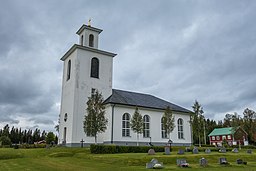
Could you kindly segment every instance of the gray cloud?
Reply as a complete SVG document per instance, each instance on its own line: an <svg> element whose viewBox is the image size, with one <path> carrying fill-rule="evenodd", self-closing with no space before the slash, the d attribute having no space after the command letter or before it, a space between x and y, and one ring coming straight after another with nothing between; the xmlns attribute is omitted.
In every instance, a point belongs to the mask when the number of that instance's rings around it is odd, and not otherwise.
<svg viewBox="0 0 256 171"><path fill-rule="evenodd" d="M60 101L62 70L62 63L59 59L78 39L74 32L91 17L93 26L98 27L104 30L100 36L99 48L119 54L114 58L114 88L118 88L140 92L149 93L190 109L196 99L203 105L206 116L213 118L221 118L226 113L232 111L240 111L247 106L255 106L256 100L255 86L256 82L256 49L255 22L256 14L255 9L256 3L252 1L226 1L222 2L212 1L158 1L154 2L142 1L113 1L109 2L95 1L70 1L66 0L60 1L34 1L30 0L26 3L18 1L2 1L0 8L0 75L1 79L0 86L0 122L12 122L16 124L24 124L23 119L30 123L29 127L45 125L52 125L52 130L57 120L59 112L58 105ZM22 121L15 119L18 115ZM46 119L40 116L50 117Z"/></svg>

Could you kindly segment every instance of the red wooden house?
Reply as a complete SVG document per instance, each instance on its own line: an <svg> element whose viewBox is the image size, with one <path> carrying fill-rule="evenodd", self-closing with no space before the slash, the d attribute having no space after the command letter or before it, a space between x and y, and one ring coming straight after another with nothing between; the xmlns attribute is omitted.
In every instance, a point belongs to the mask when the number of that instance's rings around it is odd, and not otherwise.
<svg viewBox="0 0 256 171"><path fill-rule="evenodd" d="M248 145L248 134L240 127L234 128L236 127L230 127L226 128L215 128L208 136L210 141L210 145L213 145L222 146L224 140L226 140L229 145L240 145L238 144L244 145Z"/></svg>

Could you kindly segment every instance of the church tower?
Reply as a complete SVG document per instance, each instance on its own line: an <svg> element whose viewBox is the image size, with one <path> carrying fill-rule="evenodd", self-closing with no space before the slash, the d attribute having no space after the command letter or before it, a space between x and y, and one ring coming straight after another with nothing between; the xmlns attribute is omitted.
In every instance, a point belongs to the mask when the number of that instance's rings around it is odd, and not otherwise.
<svg viewBox="0 0 256 171"><path fill-rule="evenodd" d="M62 90L60 118L59 133L59 144L64 144L67 146L80 146L80 142L83 138L84 143L94 143L94 137L88 137L84 132L83 126L84 116L86 112L86 103L89 97L97 90L102 93L105 100L112 94L112 78L113 58L116 54L98 49L99 35L103 30L87 25L82 25L76 33L79 37L79 44L74 44L61 59L64 63L63 71ZM98 140L99 142L104 141L100 134Z"/></svg>

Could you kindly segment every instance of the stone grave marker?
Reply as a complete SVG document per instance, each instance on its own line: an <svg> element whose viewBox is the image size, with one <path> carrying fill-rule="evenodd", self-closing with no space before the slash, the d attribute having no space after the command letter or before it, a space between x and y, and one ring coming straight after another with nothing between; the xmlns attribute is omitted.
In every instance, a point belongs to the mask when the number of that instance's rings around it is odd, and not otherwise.
<svg viewBox="0 0 256 171"><path fill-rule="evenodd" d="M252 150L250 149L248 149L247 152L248 154L252 154Z"/></svg>
<svg viewBox="0 0 256 171"><path fill-rule="evenodd" d="M232 151L232 152L237 153L239 152L237 148L234 148Z"/></svg>
<svg viewBox="0 0 256 171"><path fill-rule="evenodd" d="M246 165L248 163L246 162L245 162L241 159L237 159L236 162L238 164L242 164Z"/></svg>
<svg viewBox="0 0 256 171"><path fill-rule="evenodd" d="M226 153L226 148L222 148L218 151L221 153Z"/></svg>
<svg viewBox="0 0 256 171"><path fill-rule="evenodd" d="M194 147L193 152L193 154L198 154L199 152L197 147Z"/></svg>
<svg viewBox="0 0 256 171"><path fill-rule="evenodd" d="M183 149L179 149L177 154L184 154L184 150Z"/></svg>
<svg viewBox="0 0 256 171"><path fill-rule="evenodd" d="M205 153L209 154L210 152L211 154L211 151L208 147L205 151Z"/></svg>
<svg viewBox="0 0 256 171"><path fill-rule="evenodd" d="M148 151L148 155L155 155L155 150L153 149L149 149Z"/></svg>
<svg viewBox="0 0 256 171"><path fill-rule="evenodd" d="M190 147L186 147L185 150L185 152L191 152L192 150L191 151Z"/></svg>
<svg viewBox="0 0 256 171"><path fill-rule="evenodd" d="M186 159L177 159L177 165L180 167L188 167L189 165L189 163L187 163Z"/></svg>
<svg viewBox="0 0 256 171"><path fill-rule="evenodd" d="M208 165L208 163L206 159L205 158L201 158L200 160L199 158L199 165L204 167Z"/></svg>
<svg viewBox="0 0 256 171"><path fill-rule="evenodd" d="M152 168L158 169L163 168L163 163L158 161L158 160L153 158L149 163L146 163L146 168L149 169L154 169Z"/></svg>
<svg viewBox="0 0 256 171"><path fill-rule="evenodd" d="M166 155L170 155L170 146L165 146L165 153Z"/></svg>
<svg viewBox="0 0 256 171"><path fill-rule="evenodd" d="M228 163L226 158L219 158L219 164L224 165L230 164Z"/></svg>

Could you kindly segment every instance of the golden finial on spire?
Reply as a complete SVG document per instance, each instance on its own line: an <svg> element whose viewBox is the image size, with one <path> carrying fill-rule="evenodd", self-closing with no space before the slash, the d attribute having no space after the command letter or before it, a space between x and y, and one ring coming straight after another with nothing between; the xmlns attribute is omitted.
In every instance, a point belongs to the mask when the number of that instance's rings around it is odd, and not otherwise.
<svg viewBox="0 0 256 171"><path fill-rule="evenodd" d="M88 21L88 26L91 27L91 17Z"/></svg>

